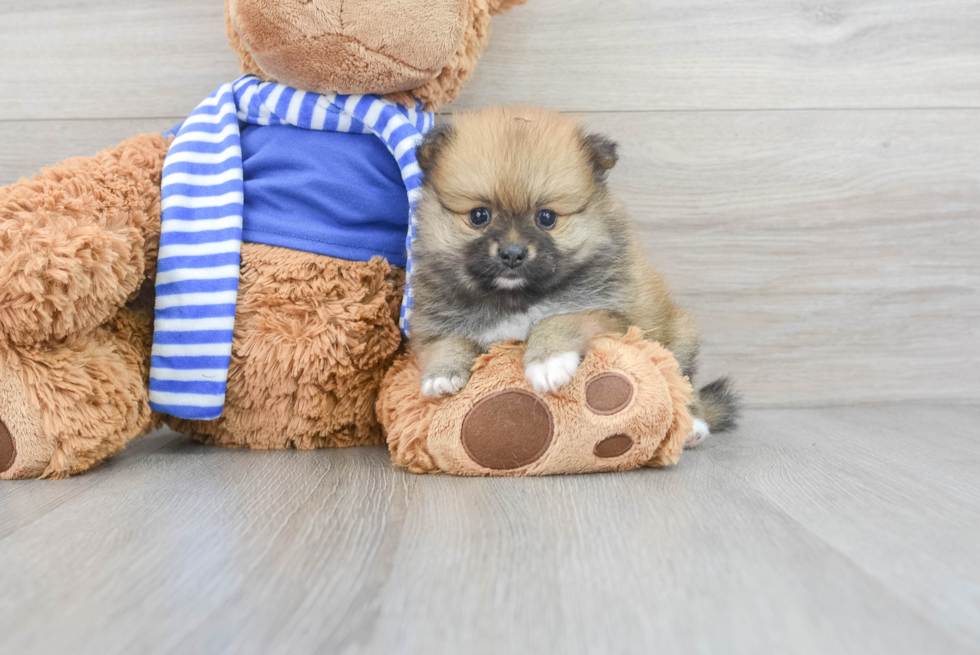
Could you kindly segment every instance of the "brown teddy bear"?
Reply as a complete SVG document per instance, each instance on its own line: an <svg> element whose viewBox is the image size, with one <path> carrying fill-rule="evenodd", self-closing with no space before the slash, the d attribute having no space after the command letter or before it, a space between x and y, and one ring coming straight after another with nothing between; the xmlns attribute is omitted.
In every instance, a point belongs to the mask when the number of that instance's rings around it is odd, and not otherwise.
<svg viewBox="0 0 980 655"><path fill-rule="evenodd" d="M384 441L374 410L379 386L401 344L398 320L405 274L383 246L357 244L357 232L364 224L388 239L406 228L404 215L411 201L391 196L412 173L396 149L383 157L390 136L372 128L391 106L421 129L432 122L429 113L455 97L469 79L488 38L490 17L524 0L226 0L226 28L242 72L249 75L202 104L177 132L136 136L93 157L70 159L0 190L0 478L63 477L89 469L163 422L210 444L258 448L313 448L378 444ZM214 248L220 230L237 230L237 246L227 246L241 274L222 280L216 274L188 282L179 254ZM221 159L208 148L226 133L208 130L236 117L221 108L231 93L243 126L227 126L240 144L222 150L223 162L237 162L220 175L201 175L193 166ZM245 225L206 213L215 203L181 192L206 178L233 203L244 204ZM329 202L335 225L305 224L289 212L304 199L310 203ZM206 371L168 352L195 354L213 342L228 346L227 356ZM311 173L321 170L361 175L358 183L382 190L376 196ZM220 417L214 420L179 400L214 393ZM230 305L234 331L198 329ZM155 406L184 417L152 411L152 368L160 371ZM359 105L361 95L329 99L334 94L378 94L375 105ZM183 163L191 168L165 176L164 164ZM175 218L161 235L161 206ZM304 121L325 131L287 132ZM317 236L335 227L342 234L335 240ZM280 87L304 90L284 100ZM176 306L178 319L161 317ZM168 285L186 285L172 297Z"/></svg>

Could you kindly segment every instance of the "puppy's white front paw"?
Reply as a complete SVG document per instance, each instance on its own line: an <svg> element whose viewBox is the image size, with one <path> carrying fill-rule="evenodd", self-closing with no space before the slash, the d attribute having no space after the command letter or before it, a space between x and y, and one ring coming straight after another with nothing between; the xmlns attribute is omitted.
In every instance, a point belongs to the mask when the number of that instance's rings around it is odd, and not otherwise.
<svg viewBox="0 0 980 655"><path fill-rule="evenodd" d="M465 386L467 379L461 375L455 375L424 377L421 388L422 395L433 399L455 394Z"/></svg>
<svg viewBox="0 0 980 655"><path fill-rule="evenodd" d="M580 364L580 358L577 352L567 352L552 357L542 362L533 362L526 365L526 378L538 393L554 392L569 383Z"/></svg>
<svg viewBox="0 0 980 655"><path fill-rule="evenodd" d="M708 425L704 420L695 417L693 420L692 432L689 434L685 443L685 448L691 448L696 446L703 442L710 434L710 430Z"/></svg>

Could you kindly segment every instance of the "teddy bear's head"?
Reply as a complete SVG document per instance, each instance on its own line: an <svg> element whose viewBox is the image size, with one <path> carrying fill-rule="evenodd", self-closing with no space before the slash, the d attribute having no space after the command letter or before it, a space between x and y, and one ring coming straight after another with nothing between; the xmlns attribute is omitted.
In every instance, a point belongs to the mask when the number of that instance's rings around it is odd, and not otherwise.
<svg viewBox="0 0 980 655"><path fill-rule="evenodd" d="M526 0L225 0L226 29L231 45L238 53L241 72L316 93L381 94L401 103L413 104L415 98L424 102L430 111L455 98L469 79L489 36L490 17Z"/></svg>

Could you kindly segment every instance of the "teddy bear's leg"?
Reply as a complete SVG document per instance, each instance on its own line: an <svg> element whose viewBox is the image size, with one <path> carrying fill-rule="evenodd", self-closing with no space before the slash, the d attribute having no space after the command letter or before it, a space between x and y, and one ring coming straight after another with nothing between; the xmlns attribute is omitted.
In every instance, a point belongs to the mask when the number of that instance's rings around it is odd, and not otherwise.
<svg viewBox="0 0 980 655"><path fill-rule="evenodd" d="M146 399L146 360L150 345L152 282L159 240L160 176L170 138L156 133L134 137L91 157L70 159L0 190L0 478L61 477L84 470L120 449L149 425L150 415Z"/></svg>
<svg viewBox="0 0 980 655"><path fill-rule="evenodd" d="M122 449L130 440L148 431L154 422L147 399L147 383L152 323L152 287L147 283L149 292L121 309L107 323L84 335L74 335L61 340L28 345L0 345L0 479L43 477L61 478L88 469Z"/></svg>
<svg viewBox="0 0 980 655"><path fill-rule="evenodd" d="M105 321L135 293L155 265L160 229L160 177L169 139L158 133L134 137L91 157L70 159L0 190L0 339L24 346L90 332Z"/></svg>
<svg viewBox="0 0 980 655"><path fill-rule="evenodd" d="M341 447L384 443L374 409L381 381L402 341L397 323L405 273L379 258L366 262L350 261L258 244L243 245L242 264L232 357L223 415L215 421L166 420L172 428L194 434L198 439L212 444L258 448L300 448Z"/></svg>

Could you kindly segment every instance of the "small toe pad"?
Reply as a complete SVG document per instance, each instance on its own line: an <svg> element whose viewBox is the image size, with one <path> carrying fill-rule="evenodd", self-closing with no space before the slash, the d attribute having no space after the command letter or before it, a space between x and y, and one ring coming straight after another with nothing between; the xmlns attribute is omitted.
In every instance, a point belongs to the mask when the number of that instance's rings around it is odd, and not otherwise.
<svg viewBox="0 0 980 655"><path fill-rule="evenodd" d="M615 414L623 410L629 405L634 393L633 385L627 377L619 373L607 372L596 376L587 382L585 389L586 406L594 413L602 415L610 415Z"/></svg>
<svg viewBox="0 0 980 655"><path fill-rule="evenodd" d="M621 456L630 450L633 446L633 440L628 435L622 434L618 434L606 438L597 443L594 449L594 453L597 457L604 458L612 458Z"/></svg>

